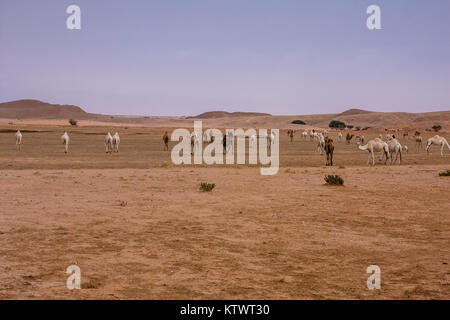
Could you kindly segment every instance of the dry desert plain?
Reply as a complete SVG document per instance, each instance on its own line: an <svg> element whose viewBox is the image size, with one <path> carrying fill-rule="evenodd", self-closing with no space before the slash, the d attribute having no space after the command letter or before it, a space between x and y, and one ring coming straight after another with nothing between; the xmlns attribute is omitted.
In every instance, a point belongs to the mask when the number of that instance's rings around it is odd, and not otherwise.
<svg viewBox="0 0 450 320"><path fill-rule="evenodd" d="M22 124L23 144L21 152L13 145L16 126L2 123L0 130L0 299L337 299L450 299L450 226L449 177L439 177L439 172L450 168L450 155L447 149L441 158L438 147L433 147L431 155L415 148L413 141L398 139L409 146L402 165L385 166L379 163L374 167L366 166L367 152L358 150L354 141L349 145L335 140L335 167L325 167L325 158L316 152L316 142L301 139L298 131L292 143L283 130L280 136L280 170L276 176L261 176L258 166L241 165L215 166L176 166L171 163L169 152L163 150L162 133L173 128L105 125L69 127L53 124ZM81 267L82 290L67 290L65 269L74 263ZM118 131L121 137L120 153L106 154L104 150L104 136L107 131ZM377 264L381 269L381 290L368 290L366 267ZM344 178L345 186L333 187L324 184L324 174L339 174ZM71 137L69 154L65 155L59 138L65 130ZM200 182L216 183L215 189L209 193L198 190ZM377 136L378 132L366 133L366 139ZM424 134L424 142L430 134Z"/></svg>

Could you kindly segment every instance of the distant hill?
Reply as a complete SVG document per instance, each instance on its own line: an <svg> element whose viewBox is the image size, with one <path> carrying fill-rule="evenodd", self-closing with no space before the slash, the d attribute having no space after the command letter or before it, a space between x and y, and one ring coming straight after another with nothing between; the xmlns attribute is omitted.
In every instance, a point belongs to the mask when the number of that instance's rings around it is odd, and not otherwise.
<svg viewBox="0 0 450 320"><path fill-rule="evenodd" d="M206 112L196 116L188 117L186 118L189 119L195 118L202 119L212 119L230 117L242 117L249 116L247 117L260 116L270 116L272 115L267 113L249 112L236 112L216 111L212 111L210 112Z"/></svg>
<svg viewBox="0 0 450 320"><path fill-rule="evenodd" d="M343 116L356 115L372 113L373 112L369 111L358 109L350 109L348 110L343 112L338 115L339 116Z"/></svg>
<svg viewBox="0 0 450 320"><path fill-rule="evenodd" d="M202 119L205 126L213 128L260 128L299 129L292 121L301 120L306 123L305 128L328 128L330 121L337 120L356 127L378 129L391 128L403 128L409 130L423 130L428 129L437 124L442 126L442 131L450 132L450 111L429 112L421 113L393 112L377 112L358 109L351 109L341 113L329 114L291 115L280 116L254 112L236 112L216 111L206 112L194 117L173 117L125 116L96 114L88 113L78 106L68 105L51 104L36 100L19 100L0 104L0 119L7 119L29 121L44 121L63 120L65 124L70 119L81 120L90 125L94 123L105 125L112 123L123 125L139 125L155 127L175 127L192 126L193 119Z"/></svg>
<svg viewBox="0 0 450 320"><path fill-rule="evenodd" d="M95 119L103 116L85 112L84 110L77 106L71 105L67 105L51 104L36 100L18 100L13 102L0 103L0 118L17 119L69 119L71 118L79 120L90 119Z"/></svg>

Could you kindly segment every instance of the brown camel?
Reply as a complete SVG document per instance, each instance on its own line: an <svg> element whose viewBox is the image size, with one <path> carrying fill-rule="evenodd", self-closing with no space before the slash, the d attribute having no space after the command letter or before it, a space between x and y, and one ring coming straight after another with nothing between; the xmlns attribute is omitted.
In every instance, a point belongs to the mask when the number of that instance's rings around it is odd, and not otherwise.
<svg viewBox="0 0 450 320"><path fill-rule="evenodd" d="M167 151L168 151L168 147L169 139L168 133L166 130L163 136L163 140L165 145L165 148L163 148Z"/></svg>
<svg viewBox="0 0 450 320"><path fill-rule="evenodd" d="M325 139L325 150L327 158L326 165L329 166L333 166L333 155L334 149L333 140L327 137Z"/></svg>
<svg viewBox="0 0 450 320"><path fill-rule="evenodd" d="M295 131L291 130L289 135L290 137L290 141L293 142L294 132Z"/></svg>
<svg viewBox="0 0 450 320"><path fill-rule="evenodd" d="M354 136L353 134L349 135L351 134L347 133L346 138L346 143L349 144L350 144L351 141Z"/></svg>
<svg viewBox="0 0 450 320"><path fill-rule="evenodd" d="M417 148L421 149L422 147L422 137L420 135L416 135L415 138L415 144L416 148Z"/></svg>

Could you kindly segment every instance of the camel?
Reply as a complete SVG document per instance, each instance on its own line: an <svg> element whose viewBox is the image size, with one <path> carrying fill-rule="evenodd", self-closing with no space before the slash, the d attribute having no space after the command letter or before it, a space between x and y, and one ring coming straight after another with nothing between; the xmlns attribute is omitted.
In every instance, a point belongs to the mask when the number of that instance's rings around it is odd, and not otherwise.
<svg viewBox="0 0 450 320"><path fill-rule="evenodd" d="M349 144L350 144L351 141L354 136L353 134L349 135L351 134L347 133L346 138L346 143Z"/></svg>
<svg viewBox="0 0 450 320"><path fill-rule="evenodd" d="M191 135L191 154L194 154L196 150L199 150L200 146L200 140L197 135L197 133L193 132Z"/></svg>
<svg viewBox="0 0 450 320"><path fill-rule="evenodd" d="M440 145L441 145L441 156L443 156L443 152L444 146L447 146L450 151L450 146L446 139L445 138L438 135L437 135L433 137L429 139L428 138L427 144L426 151L427 149L427 154L429 154L429 149L433 144Z"/></svg>
<svg viewBox="0 0 450 320"><path fill-rule="evenodd" d="M112 142L113 150L114 152L118 152L119 150L120 138L118 133L116 132L112 138Z"/></svg>
<svg viewBox="0 0 450 320"><path fill-rule="evenodd" d="M257 137L256 135L252 135L250 138L250 144L254 146L256 143Z"/></svg>
<svg viewBox="0 0 450 320"><path fill-rule="evenodd" d="M406 131L403 135L403 139L406 140L410 139L409 138L409 133L407 132Z"/></svg>
<svg viewBox="0 0 450 320"><path fill-rule="evenodd" d="M314 140L319 140L319 134L316 132L314 132L313 135Z"/></svg>
<svg viewBox="0 0 450 320"><path fill-rule="evenodd" d="M214 138L212 134L212 130L210 129L208 129L204 132L203 137L203 141L204 143L208 143L213 142L213 138Z"/></svg>
<svg viewBox="0 0 450 320"><path fill-rule="evenodd" d="M168 133L166 130L163 136L163 139L165 147L164 146L165 151L168 151L168 147L169 139Z"/></svg>
<svg viewBox="0 0 450 320"><path fill-rule="evenodd" d="M326 166L333 166L333 155L334 149L333 140L327 137L325 139L325 144L324 148L326 153L327 158L326 162Z"/></svg>
<svg viewBox="0 0 450 320"><path fill-rule="evenodd" d="M105 137L105 143L106 153L111 153L112 151L112 144L113 138L110 133L109 131Z"/></svg>
<svg viewBox="0 0 450 320"><path fill-rule="evenodd" d="M343 135L342 134L340 131L338 134L338 141L341 142L342 140Z"/></svg>
<svg viewBox="0 0 450 320"><path fill-rule="evenodd" d="M234 136L233 132L229 131L227 134L226 145L226 154L233 153L234 149Z"/></svg>
<svg viewBox="0 0 450 320"><path fill-rule="evenodd" d="M224 152L224 155L227 150L227 135L225 134L224 133L222 142L223 144L223 154ZM192 144L192 139L191 142Z"/></svg>
<svg viewBox="0 0 450 320"><path fill-rule="evenodd" d="M387 160L388 160L390 156L389 151L389 147L387 143L382 140L378 138L369 141L368 142L365 146L358 145L359 149L362 150L367 150L369 154L367 164L369 165L371 157L372 157L372 166L376 165L375 164L375 161L374 152L382 152L384 153L382 154L386 156L385 165Z"/></svg>
<svg viewBox="0 0 450 320"><path fill-rule="evenodd" d="M421 149L422 147L422 137L419 135L415 135L415 147Z"/></svg>
<svg viewBox="0 0 450 320"><path fill-rule="evenodd" d="M400 166L402 159L402 147L400 143L395 138L391 138L387 143L389 147L389 150L391 158L391 164L396 162L398 158ZM395 155L395 160L394 157L394 153Z"/></svg>
<svg viewBox="0 0 450 320"><path fill-rule="evenodd" d="M22 135L20 131L21 130L18 130L15 135L16 141L16 149L17 147L20 151L21 149L21 147Z"/></svg>
<svg viewBox="0 0 450 320"><path fill-rule="evenodd" d="M69 140L69 136L66 131L61 137L61 140L62 144L65 144L65 153L68 153Z"/></svg>
<svg viewBox="0 0 450 320"><path fill-rule="evenodd" d="M403 150L405 150L408 154L409 150L407 145L403 145Z"/></svg>
<svg viewBox="0 0 450 320"><path fill-rule="evenodd" d="M355 140L356 138L357 144L358 142L363 145L364 145L365 139L366 138L362 135L356 135Z"/></svg>
<svg viewBox="0 0 450 320"><path fill-rule="evenodd" d="M320 133L316 136L318 136L318 152L320 152L321 156L325 150L325 137L321 134L323 133Z"/></svg>
<svg viewBox="0 0 450 320"><path fill-rule="evenodd" d="M308 136L308 130L306 130L302 133L302 137L304 138L305 141Z"/></svg>
<svg viewBox="0 0 450 320"><path fill-rule="evenodd" d="M289 137L290 135L290 141L293 142L294 134L294 130L291 130L290 133Z"/></svg>

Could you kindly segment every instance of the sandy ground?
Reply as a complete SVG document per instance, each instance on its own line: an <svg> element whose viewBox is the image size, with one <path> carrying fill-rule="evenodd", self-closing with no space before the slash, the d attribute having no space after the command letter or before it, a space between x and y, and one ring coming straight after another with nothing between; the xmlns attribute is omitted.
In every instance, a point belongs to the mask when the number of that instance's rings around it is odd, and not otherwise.
<svg viewBox="0 0 450 320"><path fill-rule="evenodd" d="M357 149L355 144L336 143L335 168L324 167L324 158L315 152L316 142L294 140L291 144L285 134L281 135L281 168L276 176L261 176L257 167L245 166L173 166L168 152L163 151L161 138L163 129L121 128L121 148L118 154L106 155L103 146L105 128L70 128L71 142L70 154L65 155L59 139L65 128L47 127L27 127L21 152L14 150L14 133L0 133L0 298L123 299L367 299L450 299L450 209L449 194L450 178L437 176L439 172L450 167L450 154L440 157L436 147L428 158L423 149L416 150L412 142L407 142L411 150L404 158L404 165L366 167L367 153ZM378 264L382 273L382 290L371 291L366 288L366 267ZM82 289L71 291L66 288L66 267L77 263L82 273ZM324 174L339 174L346 180L343 187L325 186L323 180ZM203 181L217 184L211 193L200 192L198 185Z"/></svg>

